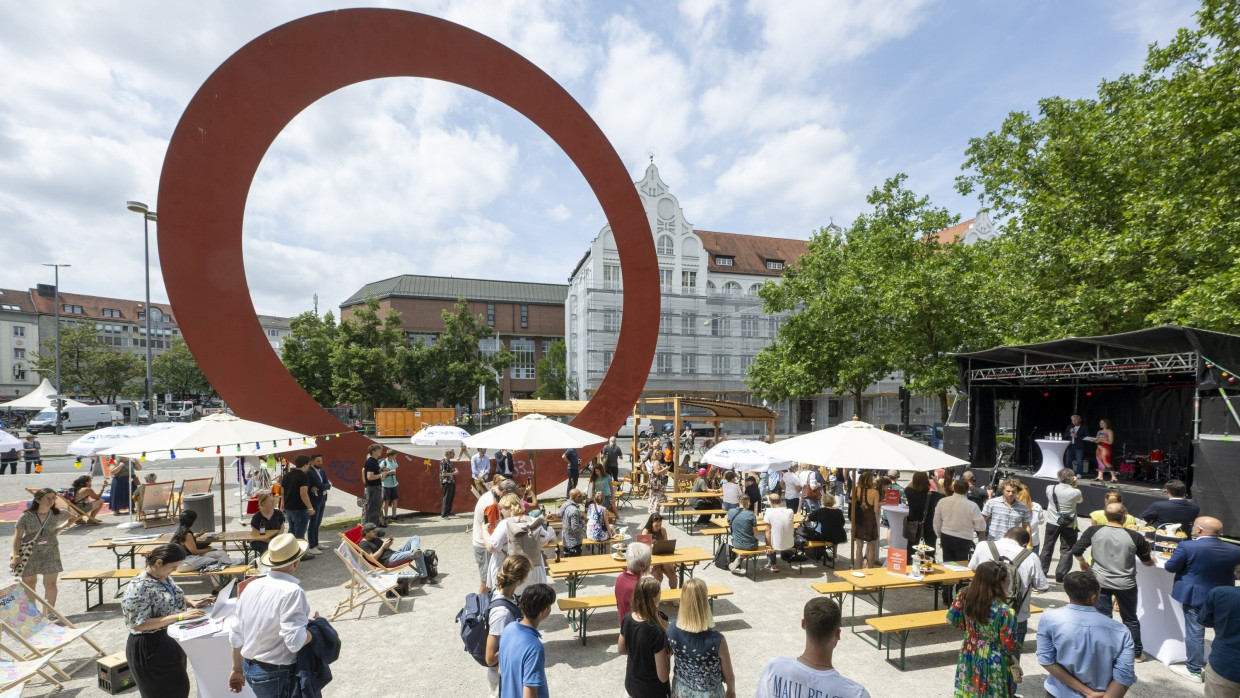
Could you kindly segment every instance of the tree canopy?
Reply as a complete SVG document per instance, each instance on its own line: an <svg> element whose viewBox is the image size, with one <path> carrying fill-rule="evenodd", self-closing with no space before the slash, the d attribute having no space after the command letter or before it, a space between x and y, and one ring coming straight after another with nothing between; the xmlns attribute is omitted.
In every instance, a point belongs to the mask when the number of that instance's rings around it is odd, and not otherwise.
<svg viewBox="0 0 1240 698"><path fill-rule="evenodd" d="M547 355L539 360L536 367L536 389L531 396L538 399L550 399L561 400L567 397L568 385L566 365L566 345L562 339L557 339L550 346Z"/></svg>
<svg viewBox="0 0 1240 698"><path fill-rule="evenodd" d="M155 357L152 363L152 375L154 391L157 395L171 393L175 399L188 399L195 394L205 401L214 397L215 391L199 367L183 339L177 338L171 347Z"/></svg>
<svg viewBox="0 0 1240 698"><path fill-rule="evenodd" d="M128 383L145 375L145 364L142 358L130 352L112 347L99 338L93 324L79 323L64 323L61 328L60 345L61 385L64 390L89 395L95 402L110 402L120 395ZM55 379L56 340L50 337L41 342L40 351L32 360L34 370L42 376Z"/></svg>

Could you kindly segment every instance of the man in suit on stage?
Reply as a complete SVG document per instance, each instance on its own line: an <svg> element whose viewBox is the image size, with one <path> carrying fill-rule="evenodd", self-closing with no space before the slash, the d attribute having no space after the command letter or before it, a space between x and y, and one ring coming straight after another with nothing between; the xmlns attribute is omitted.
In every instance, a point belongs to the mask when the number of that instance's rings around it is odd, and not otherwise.
<svg viewBox="0 0 1240 698"><path fill-rule="evenodd" d="M1240 562L1240 547L1220 540L1221 522L1216 518L1204 516L1195 519L1192 532L1194 539L1181 542L1165 565L1165 570L1176 574L1171 597L1182 604L1185 623L1186 664L1173 666L1172 671L1196 683L1202 683L1202 671L1205 663L1204 646L1204 628L1197 618L1209 592L1215 588L1234 585L1234 569Z"/></svg>
<svg viewBox="0 0 1240 698"><path fill-rule="evenodd" d="M1066 454L1069 462L1065 465L1071 468L1078 477L1086 474L1087 470L1084 454L1086 443L1085 438L1089 435L1083 425L1081 416L1074 414L1071 418L1071 422L1064 432L1064 438L1070 442Z"/></svg>
<svg viewBox="0 0 1240 698"><path fill-rule="evenodd" d="M1199 506L1186 498L1187 494L1187 487L1183 482L1177 479L1171 479L1164 485L1168 500L1153 503L1140 515L1149 525L1160 526L1177 523L1181 525L1181 530L1190 535L1192 531L1194 522L1200 514Z"/></svg>

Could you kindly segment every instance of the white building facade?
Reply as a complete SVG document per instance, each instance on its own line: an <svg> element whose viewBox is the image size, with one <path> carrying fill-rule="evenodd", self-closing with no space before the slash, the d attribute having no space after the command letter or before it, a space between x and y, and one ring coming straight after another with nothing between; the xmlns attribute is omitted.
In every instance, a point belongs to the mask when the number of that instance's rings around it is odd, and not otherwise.
<svg viewBox="0 0 1240 698"><path fill-rule="evenodd" d="M38 352L40 338L38 317L27 291L0 289L0 403L26 394L39 385L41 379L33 370L32 360Z"/></svg>

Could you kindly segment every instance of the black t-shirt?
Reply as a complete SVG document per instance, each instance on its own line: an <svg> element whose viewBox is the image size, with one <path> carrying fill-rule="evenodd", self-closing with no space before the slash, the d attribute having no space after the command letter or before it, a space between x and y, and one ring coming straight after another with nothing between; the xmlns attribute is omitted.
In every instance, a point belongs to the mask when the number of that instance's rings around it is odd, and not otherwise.
<svg viewBox="0 0 1240 698"><path fill-rule="evenodd" d="M904 493L907 499L909 511L907 521L919 522L923 520L923 512L925 522L928 526L932 524L938 501L944 496L940 492L924 492L906 487ZM926 509L928 500L928 512Z"/></svg>
<svg viewBox="0 0 1240 698"><path fill-rule="evenodd" d="M746 485L743 492L750 498L750 506L751 508L761 503L762 498L759 487L758 484Z"/></svg>
<svg viewBox="0 0 1240 698"><path fill-rule="evenodd" d="M823 507L819 507L809 514L806 521L818 526L820 539L837 544L847 542L848 538L845 528L845 522L843 512L839 509Z"/></svg>
<svg viewBox="0 0 1240 698"><path fill-rule="evenodd" d="M257 512L252 516L250 524L253 530L258 531L261 524L265 524L265 527L268 532L277 531L285 524L285 516L282 510L277 508L273 510L271 518L264 517L261 511ZM265 552L268 547L268 543L264 541L250 541L250 549L260 552Z"/></svg>
<svg viewBox="0 0 1240 698"><path fill-rule="evenodd" d="M980 509L984 508L989 496L984 487L976 486L971 486L966 496L971 501L977 505Z"/></svg>
<svg viewBox="0 0 1240 698"><path fill-rule="evenodd" d="M281 486L284 493L284 510L307 510L308 506L303 501L301 495L301 488L310 486L307 474L299 469L293 467L282 477Z"/></svg>
<svg viewBox="0 0 1240 698"><path fill-rule="evenodd" d="M380 474L382 469L378 460L372 457L368 457L364 464L364 469L363 478L365 486L381 486L382 479L372 479L367 476L367 473L372 473L376 475Z"/></svg>
<svg viewBox="0 0 1240 698"><path fill-rule="evenodd" d="M621 632L625 642L627 654L627 669L625 679L625 689L631 698L665 698L670 695L670 683L659 681L657 673L654 655L667 647L666 634L661 626L634 620L631 613L626 615L622 621Z"/></svg>
<svg viewBox="0 0 1240 698"><path fill-rule="evenodd" d="M372 539L364 539L360 541L359 546L366 552L373 556L382 564L386 566L388 558L391 556L392 552L390 549L384 551L383 556L376 556L376 554L381 547L384 541L382 538L376 537Z"/></svg>
<svg viewBox="0 0 1240 698"><path fill-rule="evenodd" d="M605 465L609 468L614 468L618 467L618 463L622 453L621 449L618 446L609 444L609 445L603 448L602 453L605 459Z"/></svg>

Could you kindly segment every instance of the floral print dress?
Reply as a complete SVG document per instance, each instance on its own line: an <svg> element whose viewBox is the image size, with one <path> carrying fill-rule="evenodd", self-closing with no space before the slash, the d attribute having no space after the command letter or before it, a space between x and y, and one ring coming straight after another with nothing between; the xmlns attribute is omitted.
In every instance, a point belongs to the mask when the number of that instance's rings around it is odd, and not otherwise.
<svg viewBox="0 0 1240 698"><path fill-rule="evenodd" d="M692 633L682 630L674 622L668 627L667 638L675 660L672 682L673 694L677 698L725 698L725 692L719 652L723 637L719 631L711 629L702 632Z"/></svg>
<svg viewBox="0 0 1240 698"><path fill-rule="evenodd" d="M606 511L604 507L595 503L591 503L588 508L587 513L586 537L593 541L608 541L610 537L607 530L606 521Z"/></svg>
<svg viewBox="0 0 1240 698"><path fill-rule="evenodd" d="M948 613L948 621L957 628L966 631L957 665L954 698L981 696L1001 698L1006 698L1014 695L1016 688L1011 671L1011 660L1017 648L1016 638L1017 614L1009 605L996 600L991 606L989 622L982 626L965 615L962 605L963 594L957 596Z"/></svg>

